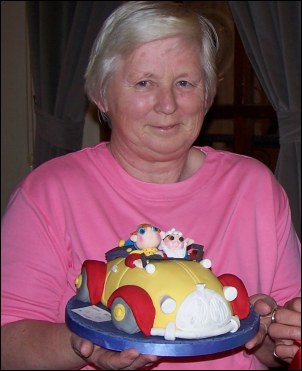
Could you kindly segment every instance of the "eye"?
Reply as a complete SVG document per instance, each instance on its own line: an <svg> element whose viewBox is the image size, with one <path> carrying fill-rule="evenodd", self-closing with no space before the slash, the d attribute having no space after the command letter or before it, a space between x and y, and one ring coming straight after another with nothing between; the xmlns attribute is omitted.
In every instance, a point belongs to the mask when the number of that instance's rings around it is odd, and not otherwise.
<svg viewBox="0 0 302 371"><path fill-rule="evenodd" d="M142 88L149 87L151 84L152 83L148 80L143 80L138 82L134 85L138 88Z"/></svg>
<svg viewBox="0 0 302 371"><path fill-rule="evenodd" d="M191 86L192 84L187 81L183 80L179 81L178 81L177 85L179 86L188 87L186 86Z"/></svg>
<svg viewBox="0 0 302 371"><path fill-rule="evenodd" d="M168 237L169 240L174 240L174 236L170 235Z"/></svg>
<svg viewBox="0 0 302 371"><path fill-rule="evenodd" d="M182 81L178 81L177 84L178 86L183 87L191 87L192 85L191 83L185 80L180 80Z"/></svg>
<svg viewBox="0 0 302 371"><path fill-rule="evenodd" d="M138 231L139 234L145 234L145 229L143 228L139 228Z"/></svg>
<svg viewBox="0 0 302 371"><path fill-rule="evenodd" d="M152 231L157 232L158 232L158 228L153 226L152 229Z"/></svg>
<svg viewBox="0 0 302 371"><path fill-rule="evenodd" d="M182 241L180 242L184 241L184 238L183 237L179 237L179 241Z"/></svg>

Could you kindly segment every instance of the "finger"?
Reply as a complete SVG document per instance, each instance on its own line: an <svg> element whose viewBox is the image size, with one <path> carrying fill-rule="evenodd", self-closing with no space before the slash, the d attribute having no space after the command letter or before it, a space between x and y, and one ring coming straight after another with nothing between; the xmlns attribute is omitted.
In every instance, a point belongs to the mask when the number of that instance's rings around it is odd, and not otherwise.
<svg viewBox="0 0 302 371"><path fill-rule="evenodd" d="M71 336L70 340L72 348L73 348L76 354L85 359L89 357L90 357L94 350L94 344L91 342L85 339L81 338L77 335L73 333Z"/></svg>
<svg viewBox="0 0 302 371"><path fill-rule="evenodd" d="M255 300L254 307L255 311L261 316L271 316L271 314L273 311L277 306L276 302L271 298L269 297L264 297L266 298L261 298L256 301Z"/></svg>
<svg viewBox="0 0 302 371"><path fill-rule="evenodd" d="M246 348L250 350L263 342L268 332L268 328L264 320L260 322L260 324L258 332L254 338L248 341L245 345Z"/></svg>
<svg viewBox="0 0 302 371"><path fill-rule="evenodd" d="M106 364L106 369L132 369L130 368L129 368L139 356L139 352L134 349L128 349L121 352L116 352L103 349L103 352L99 354L99 358L103 365Z"/></svg>
<svg viewBox="0 0 302 371"><path fill-rule="evenodd" d="M291 362L295 355L298 350L298 346L294 345L295 344L291 345L277 344L274 351L274 354L276 358L279 358L289 363Z"/></svg>
<svg viewBox="0 0 302 371"><path fill-rule="evenodd" d="M301 315L301 298L299 297L297 298L295 298L287 302L284 306L285 308L293 310L300 313Z"/></svg>
<svg viewBox="0 0 302 371"><path fill-rule="evenodd" d="M121 352L104 351L106 352L102 354L103 361L106 356L106 369L112 369L131 370L140 369L148 364L152 364L153 362L157 361L157 357L152 355L141 355L137 350L133 349L127 349Z"/></svg>
<svg viewBox="0 0 302 371"><path fill-rule="evenodd" d="M274 318L274 322L276 322L282 324L290 325L295 326L301 326L301 314L302 313L291 310L283 308L278 308L275 312Z"/></svg>
<svg viewBox="0 0 302 371"><path fill-rule="evenodd" d="M278 339L275 341L275 345L281 345L290 346L294 344L294 340L284 339Z"/></svg>
<svg viewBox="0 0 302 371"><path fill-rule="evenodd" d="M137 350L133 349L128 349L121 352L121 357L126 359L130 357L133 357L134 361L133 362L136 366L141 365L139 366L144 366L148 363L151 363L157 361L158 357L154 355L142 354L140 354Z"/></svg>
<svg viewBox="0 0 302 371"><path fill-rule="evenodd" d="M152 355L140 355L131 365L131 369L136 370L140 370L143 368L154 366L154 365L159 359L159 357Z"/></svg>
<svg viewBox="0 0 302 371"><path fill-rule="evenodd" d="M270 324L268 331L271 338L276 339L288 339L290 340L301 339L301 327L299 326L288 326L283 324L275 323L277 322Z"/></svg>

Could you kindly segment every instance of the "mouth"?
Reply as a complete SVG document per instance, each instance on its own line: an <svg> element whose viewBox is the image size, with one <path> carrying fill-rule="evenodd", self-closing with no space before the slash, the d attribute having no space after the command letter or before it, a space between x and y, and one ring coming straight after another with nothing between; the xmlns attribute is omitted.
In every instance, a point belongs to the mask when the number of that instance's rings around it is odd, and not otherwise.
<svg viewBox="0 0 302 371"><path fill-rule="evenodd" d="M164 132L168 132L173 130L179 125L175 124L171 124L171 125L153 126L154 129Z"/></svg>

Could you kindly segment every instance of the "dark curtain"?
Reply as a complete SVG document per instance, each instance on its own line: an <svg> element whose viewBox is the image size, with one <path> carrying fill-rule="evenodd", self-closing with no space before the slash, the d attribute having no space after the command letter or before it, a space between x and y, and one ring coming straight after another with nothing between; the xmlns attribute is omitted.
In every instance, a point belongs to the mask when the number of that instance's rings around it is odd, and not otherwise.
<svg viewBox="0 0 302 371"><path fill-rule="evenodd" d="M247 54L258 78L266 94L277 114L278 120L280 149L275 174L277 178L287 192L291 208L293 222L300 240L301 238L301 1L228 1L230 9Z"/></svg>
<svg viewBox="0 0 302 371"><path fill-rule="evenodd" d="M120 1L27 1L26 5L29 36L31 69L33 78L36 126L34 156L34 168L51 158L81 149L82 145L83 129L88 104L88 100L84 93L84 75L93 42L104 21L113 10L119 5Z"/></svg>

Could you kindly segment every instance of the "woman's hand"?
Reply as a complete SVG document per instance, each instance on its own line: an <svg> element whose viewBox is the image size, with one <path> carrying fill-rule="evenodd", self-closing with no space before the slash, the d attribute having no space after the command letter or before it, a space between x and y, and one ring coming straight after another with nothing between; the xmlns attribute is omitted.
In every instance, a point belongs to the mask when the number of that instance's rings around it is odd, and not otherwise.
<svg viewBox="0 0 302 371"><path fill-rule="evenodd" d="M250 297L250 301L253 305L255 310L260 316L260 325L259 330L255 337L248 341L245 345L248 353L253 353L265 366L273 368L283 366L283 362L274 356L275 343L273 339L268 335L268 329L271 324L271 320L272 314L277 307L276 301L271 297L267 295L263 294L257 294Z"/></svg>
<svg viewBox="0 0 302 371"><path fill-rule="evenodd" d="M271 323L271 315L277 306L275 300L271 297L267 295L261 294L257 294L250 297L250 301L253 305L255 310L260 316L260 325L259 330L255 337L248 341L245 345L246 348L250 350L262 344L264 341L268 333L268 329Z"/></svg>
<svg viewBox="0 0 302 371"><path fill-rule="evenodd" d="M140 354L137 350L133 349L127 349L123 351L118 352L107 350L94 344L89 341L72 334L71 337L71 345L77 355L79 356L87 362L87 364L92 364L100 368L108 370L139 370L145 367L149 367L159 359L157 356L151 355L144 355Z"/></svg>
<svg viewBox="0 0 302 371"><path fill-rule="evenodd" d="M283 307L280 307L275 311L273 320L269 328L269 334L271 338L275 340L275 355L279 358L288 363L291 363L300 346L301 342L301 298L294 298L286 303Z"/></svg>

